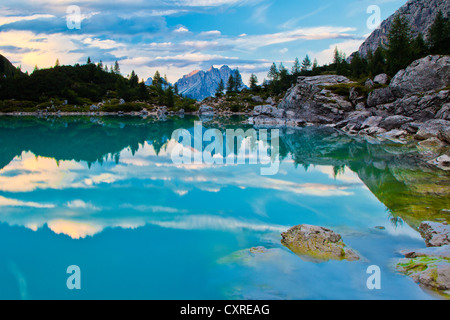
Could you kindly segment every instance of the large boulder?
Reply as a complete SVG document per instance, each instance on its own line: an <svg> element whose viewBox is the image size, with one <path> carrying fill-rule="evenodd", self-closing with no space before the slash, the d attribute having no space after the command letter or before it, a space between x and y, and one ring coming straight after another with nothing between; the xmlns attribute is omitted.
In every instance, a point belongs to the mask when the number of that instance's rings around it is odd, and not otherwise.
<svg viewBox="0 0 450 320"><path fill-rule="evenodd" d="M427 221L420 224L419 231L424 239L427 247L438 247L446 245L450 245L450 226L446 225L436 222L431 222Z"/></svg>
<svg viewBox="0 0 450 320"><path fill-rule="evenodd" d="M279 108L288 111L294 111L296 119L301 119L308 122L318 124L329 124L336 123L344 119L344 113L352 111L356 109L347 99L347 97L343 97L332 92L327 86L351 82L347 77L332 75L323 75L325 76L303 77L299 77L297 85L293 86L287 92L284 98L279 105Z"/></svg>
<svg viewBox="0 0 450 320"><path fill-rule="evenodd" d="M388 131L395 129L401 128L403 125L414 121L414 119L407 117L399 115L394 115L396 116L390 116L381 121L380 126L379 124L380 127L385 129Z"/></svg>
<svg viewBox="0 0 450 320"><path fill-rule="evenodd" d="M285 116L285 110L283 109L278 108L271 105L259 105L261 106L256 106L253 111L253 115L256 116L264 116L276 118L284 118Z"/></svg>
<svg viewBox="0 0 450 320"><path fill-rule="evenodd" d="M350 248L345 245L340 235L329 229L317 226L307 225L299 225L290 229L286 232L282 234L282 244L298 255L312 259L316 261L343 260L355 261L360 259L359 255Z"/></svg>
<svg viewBox="0 0 450 320"><path fill-rule="evenodd" d="M415 61L404 70L399 71L392 80L389 87L397 88L402 94L424 92L431 90L436 90L444 88L450 84L450 56L431 55Z"/></svg>
<svg viewBox="0 0 450 320"><path fill-rule="evenodd" d="M373 81L378 84L386 85L389 81L389 76L387 74L383 73L384 74L380 74L376 76L375 77Z"/></svg>
<svg viewBox="0 0 450 320"><path fill-rule="evenodd" d="M369 93L368 99L367 100L367 104L369 107L373 107L395 101L398 96L397 94L397 90L394 89L390 87L388 87L384 88L376 89Z"/></svg>

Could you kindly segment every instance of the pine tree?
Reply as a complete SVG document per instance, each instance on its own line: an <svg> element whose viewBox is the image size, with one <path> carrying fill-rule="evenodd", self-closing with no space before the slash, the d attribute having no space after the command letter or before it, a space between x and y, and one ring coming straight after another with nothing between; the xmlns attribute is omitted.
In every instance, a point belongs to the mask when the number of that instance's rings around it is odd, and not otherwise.
<svg viewBox="0 0 450 320"><path fill-rule="evenodd" d="M174 107L175 103L174 93L173 92L172 87L168 86L168 87L165 91L166 101L167 107L172 108Z"/></svg>
<svg viewBox="0 0 450 320"><path fill-rule="evenodd" d="M55 67L59 67L60 65L59 59L57 59L55 63Z"/></svg>
<svg viewBox="0 0 450 320"><path fill-rule="evenodd" d="M134 70L133 69L130 77L130 83L132 88L137 87L139 82L139 79Z"/></svg>
<svg viewBox="0 0 450 320"><path fill-rule="evenodd" d="M413 59L414 60L416 60L426 56L427 55L429 50L427 45L421 32L419 32L419 33L412 43Z"/></svg>
<svg viewBox="0 0 450 320"><path fill-rule="evenodd" d="M227 85L227 92L234 92L234 90L236 85L235 83L235 79L233 75L231 74L229 77L229 79Z"/></svg>
<svg viewBox="0 0 450 320"><path fill-rule="evenodd" d="M339 52L338 47L335 47L333 62L333 63L337 65L341 63L342 63L343 59L342 54Z"/></svg>
<svg viewBox="0 0 450 320"><path fill-rule="evenodd" d="M177 96L179 93L179 89L177 84L175 82L174 90L174 92Z"/></svg>
<svg viewBox="0 0 450 320"><path fill-rule="evenodd" d="M221 79L218 86L216 90L215 96L218 97L222 96L223 94L224 89L225 91L225 87L223 79Z"/></svg>
<svg viewBox="0 0 450 320"><path fill-rule="evenodd" d="M120 74L120 67L118 61L115 61L114 68L113 67L114 73L119 74Z"/></svg>
<svg viewBox="0 0 450 320"><path fill-rule="evenodd" d="M88 57L87 62L88 65L92 63L91 59L92 58Z"/></svg>
<svg viewBox="0 0 450 320"><path fill-rule="evenodd" d="M397 15L394 19L390 30L387 36L388 40L387 48L386 52L387 62L389 74L393 76L400 70L405 68L413 61L412 49L411 32L409 24L405 17L401 15Z"/></svg>
<svg viewBox="0 0 450 320"><path fill-rule="evenodd" d="M153 78L153 85L157 87L161 87L162 82L161 77L161 76L158 70L157 70L154 75Z"/></svg>
<svg viewBox="0 0 450 320"><path fill-rule="evenodd" d="M251 90L256 90L258 87L258 80L256 75L254 74L253 73L250 77L249 86Z"/></svg>
<svg viewBox="0 0 450 320"><path fill-rule="evenodd" d="M273 81L277 81L279 79L279 75L280 75L279 71L275 63L273 63L270 69L268 74L268 78L272 80Z"/></svg>
<svg viewBox="0 0 450 320"><path fill-rule="evenodd" d="M312 65L312 63L308 55L306 55L306 56L302 63L301 70L303 72L309 71Z"/></svg>
<svg viewBox="0 0 450 320"><path fill-rule="evenodd" d="M234 86L234 91L238 92L240 87L241 87L242 83L242 79L241 75L239 71L239 69L236 69L235 73L234 71L234 82L235 88Z"/></svg>
<svg viewBox="0 0 450 320"><path fill-rule="evenodd" d="M430 50L432 54L446 54L446 55L450 54L450 22L448 18L444 18L443 14L440 10L436 17L434 22L430 28L428 34L428 39Z"/></svg>
<svg viewBox="0 0 450 320"><path fill-rule="evenodd" d="M301 70L301 68L300 63L298 58L296 58L294 64L292 68L292 72L291 73L296 76L300 74Z"/></svg>

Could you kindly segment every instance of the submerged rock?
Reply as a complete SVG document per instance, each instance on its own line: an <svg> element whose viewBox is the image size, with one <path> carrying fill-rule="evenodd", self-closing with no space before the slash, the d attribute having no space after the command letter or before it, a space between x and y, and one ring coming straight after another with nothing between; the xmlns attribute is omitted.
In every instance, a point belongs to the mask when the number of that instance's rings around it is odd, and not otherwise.
<svg viewBox="0 0 450 320"><path fill-rule="evenodd" d="M282 234L282 244L298 255L308 257L318 261L339 260L344 260L355 261L360 259L359 255L350 248L345 245L340 235L329 229L317 226L305 225L299 225L290 229L286 232Z"/></svg>

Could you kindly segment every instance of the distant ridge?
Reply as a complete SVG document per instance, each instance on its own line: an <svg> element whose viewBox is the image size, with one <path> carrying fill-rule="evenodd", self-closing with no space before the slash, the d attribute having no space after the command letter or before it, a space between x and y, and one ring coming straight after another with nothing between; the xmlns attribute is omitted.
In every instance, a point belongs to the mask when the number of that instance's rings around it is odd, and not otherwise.
<svg viewBox="0 0 450 320"><path fill-rule="evenodd" d="M0 53L0 76L4 76L9 77L14 76L18 71L16 67L6 58L2 55Z"/></svg>
<svg viewBox="0 0 450 320"><path fill-rule="evenodd" d="M212 67L206 71L196 70L184 76L176 82L178 88L178 92L185 97L198 100L202 100L208 97L214 96L221 80L222 80L226 88L230 75L235 75L240 73L237 69L233 70L225 65L219 69ZM238 89L241 90L246 86L241 82Z"/></svg>

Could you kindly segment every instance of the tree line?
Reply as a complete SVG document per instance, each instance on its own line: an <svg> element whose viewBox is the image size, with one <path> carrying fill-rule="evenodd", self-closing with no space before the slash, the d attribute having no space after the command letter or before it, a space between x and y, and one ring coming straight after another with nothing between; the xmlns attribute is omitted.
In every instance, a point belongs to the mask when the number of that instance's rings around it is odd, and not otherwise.
<svg viewBox="0 0 450 320"><path fill-rule="evenodd" d="M169 108L191 108L194 102L190 99L185 99L177 95L176 89L171 86L164 87L164 83L168 84L167 78L162 78L157 70L152 86L147 86L144 81L140 81L134 70L126 77L121 75L118 60L110 68L102 62L94 63L89 56L85 65L62 66L58 59L53 68L39 69L37 65L31 74L21 72L19 67L15 73L9 72L9 76L3 75L0 79L0 100L12 99L42 103L52 100L66 101L67 104L80 106L113 99L123 99L127 101L141 101L161 105L165 105Z"/></svg>

